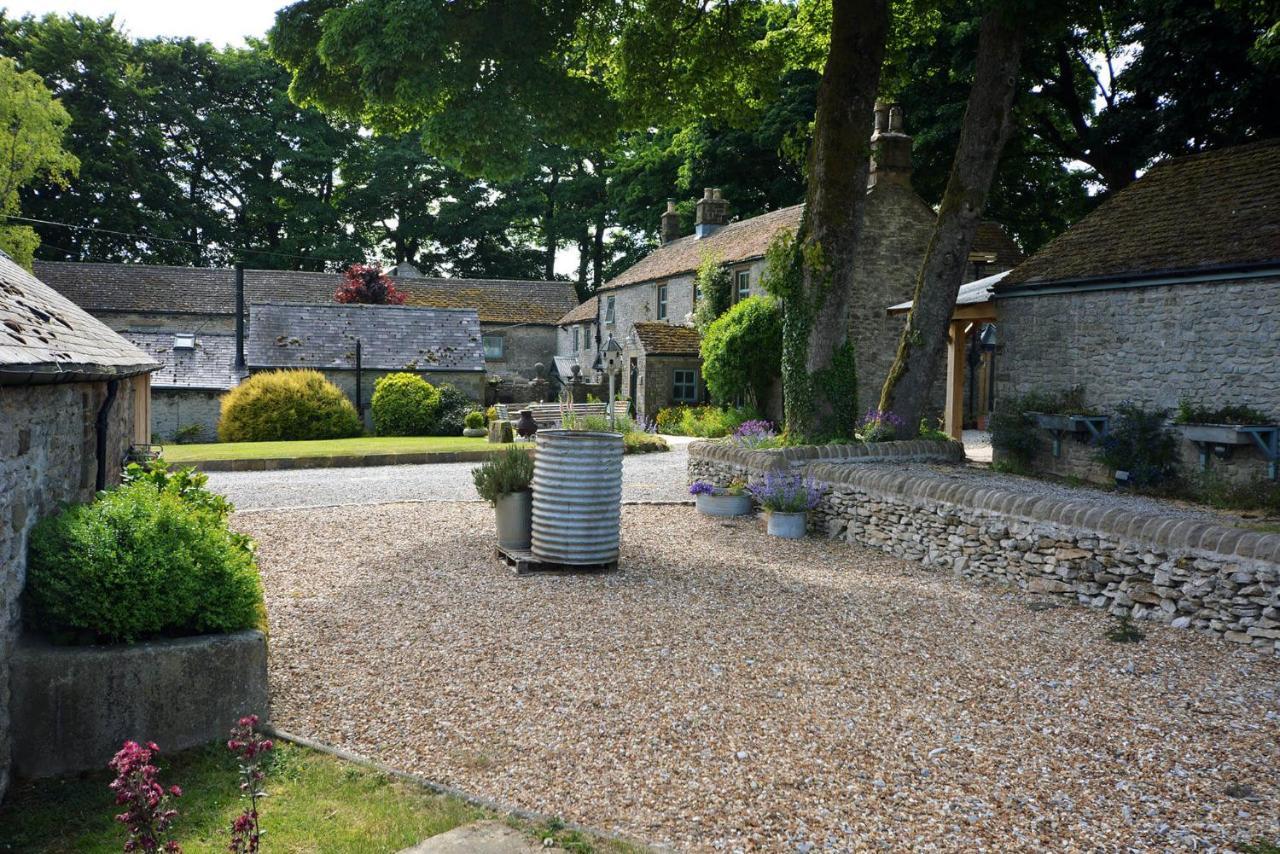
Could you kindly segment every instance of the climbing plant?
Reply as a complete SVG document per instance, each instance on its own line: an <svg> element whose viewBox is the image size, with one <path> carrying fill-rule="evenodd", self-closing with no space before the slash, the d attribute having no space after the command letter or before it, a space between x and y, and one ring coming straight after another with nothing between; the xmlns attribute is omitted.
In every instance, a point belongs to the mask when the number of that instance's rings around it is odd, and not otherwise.
<svg viewBox="0 0 1280 854"><path fill-rule="evenodd" d="M730 308L731 298L732 277L729 270L723 266L717 257L709 253L704 256L698 269L695 280L695 291L697 299L693 315L694 324L700 334L705 335L711 325L715 321Z"/></svg>

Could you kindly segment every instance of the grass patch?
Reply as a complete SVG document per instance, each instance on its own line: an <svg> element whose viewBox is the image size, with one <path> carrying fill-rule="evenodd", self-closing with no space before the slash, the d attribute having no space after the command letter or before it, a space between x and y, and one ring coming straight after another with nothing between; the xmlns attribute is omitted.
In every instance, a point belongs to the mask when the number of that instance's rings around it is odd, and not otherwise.
<svg viewBox="0 0 1280 854"><path fill-rule="evenodd" d="M505 447L500 444L490 444L485 437L441 436L417 437L360 437L344 439L297 441L189 444L164 445L164 459L172 464L197 460L222 460L284 458L308 458L358 455L472 451L499 451Z"/></svg>
<svg viewBox="0 0 1280 854"><path fill-rule="evenodd" d="M458 799L443 796L350 763L277 740L265 789L270 793L262 809L265 851L287 852L392 852L471 821L493 816ZM0 811L0 851L115 854L121 850L125 829L112 818L118 812L107 786L112 776L105 770L75 777L14 784ZM177 803L176 837L187 854L225 852L228 841L227 829L243 805L238 796L236 758L219 745L161 757L161 782L182 786L184 793Z"/></svg>

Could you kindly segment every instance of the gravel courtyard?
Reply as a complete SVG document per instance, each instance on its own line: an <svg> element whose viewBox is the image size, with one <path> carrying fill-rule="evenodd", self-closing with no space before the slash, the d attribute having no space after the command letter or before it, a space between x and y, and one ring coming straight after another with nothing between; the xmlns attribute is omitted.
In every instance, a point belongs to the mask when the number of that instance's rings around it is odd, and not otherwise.
<svg viewBox="0 0 1280 854"><path fill-rule="evenodd" d="M1049 605L1017 591L974 585L857 547L814 539L793 543L766 538L756 521L712 521L682 507L624 507L622 570L610 575L516 578L491 558L493 518L484 504L436 503L238 513L234 525L258 538L270 617L272 716L276 725L482 795L683 850L1201 850L1280 834L1280 662L1190 632L1145 625L1146 641L1122 645L1104 639L1109 620L1097 611Z"/></svg>
<svg viewBox="0 0 1280 854"><path fill-rule="evenodd" d="M440 464L337 468L322 468L256 472L214 472L209 474L209 487L228 497L237 508L244 510L405 501L461 501L478 500L470 472L478 463L446 463ZM624 457L624 501L680 501L689 499L685 484L689 438L668 436L672 451Z"/></svg>

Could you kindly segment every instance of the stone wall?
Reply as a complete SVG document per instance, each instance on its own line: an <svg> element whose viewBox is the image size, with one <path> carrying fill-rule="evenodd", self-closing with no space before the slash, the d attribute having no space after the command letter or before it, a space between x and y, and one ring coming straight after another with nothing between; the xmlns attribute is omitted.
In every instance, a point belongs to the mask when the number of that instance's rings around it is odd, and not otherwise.
<svg viewBox="0 0 1280 854"><path fill-rule="evenodd" d="M481 323L481 335L500 335L505 341L504 357L499 360L487 360L485 365L487 373L503 377L533 379L537 375L536 366L541 365L544 379L554 368L553 359L557 352L557 326L534 324L524 325Z"/></svg>
<svg viewBox="0 0 1280 854"><path fill-rule="evenodd" d="M679 370L694 370L699 402L706 397L705 387L701 377L700 360L698 356L683 356L649 355L628 351L628 356L636 355L639 360L639 370L636 399L634 404L637 417L642 420L654 420L659 410L674 405L674 371ZM628 382L628 368L625 364L621 375L624 385ZM621 392L626 395L629 389L623 388Z"/></svg>
<svg viewBox="0 0 1280 854"><path fill-rule="evenodd" d="M484 399L484 375L477 372L437 371L418 372L431 385L436 386L446 383L453 384L470 396L477 404ZM326 370L321 372L342 391L354 405L356 401L355 372L350 370ZM378 379L396 371L380 371L364 370L361 381L363 406L367 412Z"/></svg>
<svg viewBox="0 0 1280 854"><path fill-rule="evenodd" d="M1211 408L1229 404L1250 406L1280 422L1280 371L1276 370L1280 332L1280 276L1236 281L1218 281L1009 297L998 300L1001 353L997 358L997 403L1035 391L1056 392L1082 384L1089 406L1111 414L1119 403L1134 402L1146 407L1174 410L1185 396ZM1265 458L1253 448L1236 448L1230 461L1211 460L1210 468L1235 481L1267 475ZM1191 443L1182 441L1183 469L1189 473L1199 470L1198 450ZM1072 466L1072 460L1044 464L1046 471ZM1089 471L1071 468L1066 473L1090 478Z"/></svg>
<svg viewBox="0 0 1280 854"><path fill-rule="evenodd" d="M201 429L199 436L192 441L207 442L217 441L217 425L220 415L220 399L224 392L216 391L158 388L153 387L151 403L151 425L154 441L158 443L172 442L178 429L192 425L199 425Z"/></svg>
<svg viewBox="0 0 1280 854"><path fill-rule="evenodd" d="M107 392L106 382L21 386L0 386L0 507L0 797L7 786L10 753L9 732L9 669L20 628L20 595L26 579L27 539L31 529L39 519L56 512L60 502L85 502L94 496L97 464L95 422L98 410ZM122 379L108 421L107 472L111 484L119 481L122 459L133 439L134 382Z"/></svg>
<svg viewBox="0 0 1280 854"><path fill-rule="evenodd" d="M820 462L837 462L842 465L894 462L901 463L916 462L957 463L964 461L964 448L959 442L923 440L861 444L800 446L761 450L750 450L724 440L693 442L689 447L688 482L700 479L722 486L737 478L757 479L770 471L804 472L809 465Z"/></svg>
<svg viewBox="0 0 1280 854"><path fill-rule="evenodd" d="M809 522L813 531L975 580L997 582L1123 615L1202 630L1230 642L1280 655L1280 534L1257 533L1213 524L1197 513L1134 511L1084 494L1067 496L1038 489L1013 489L996 478L956 477L930 469L853 463L878 461L869 454L845 458L839 448L828 451L828 459L813 460L814 447L754 453L715 442L690 445L689 477L709 479L722 484L736 476L751 476L780 466L806 474L829 488ZM885 443L874 450L882 463L890 453L902 459L927 452L926 443Z"/></svg>

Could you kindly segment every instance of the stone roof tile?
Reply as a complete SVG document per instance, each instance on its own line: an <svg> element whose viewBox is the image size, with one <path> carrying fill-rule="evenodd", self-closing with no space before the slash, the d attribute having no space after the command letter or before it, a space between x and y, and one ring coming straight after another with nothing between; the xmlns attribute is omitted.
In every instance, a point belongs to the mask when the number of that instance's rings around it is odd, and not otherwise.
<svg viewBox="0 0 1280 854"><path fill-rule="evenodd" d="M175 334L171 332L159 332L126 330L119 333L161 364L161 368L152 374L151 380L153 388L179 388L213 390L229 390L238 384L241 374L235 370L235 336L230 334L194 333L194 347L175 348Z"/></svg>
<svg viewBox="0 0 1280 854"><path fill-rule="evenodd" d="M593 296L567 313L558 321L558 325L567 325L595 321L598 317L599 296Z"/></svg>
<svg viewBox="0 0 1280 854"><path fill-rule="evenodd" d="M697 330L691 327L674 325L662 322L638 322L633 325L633 330L645 352L651 355L677 355L698 354L700 350L700 340Z"/></svg>

